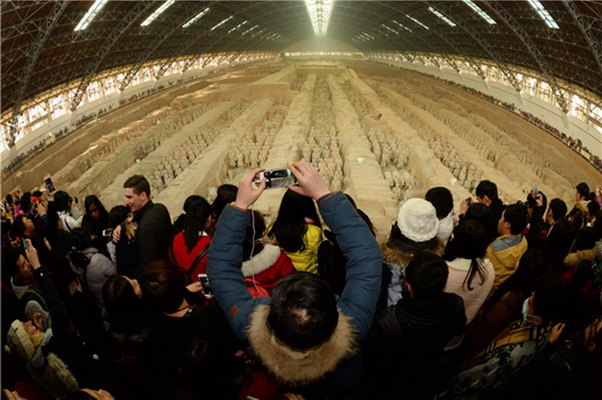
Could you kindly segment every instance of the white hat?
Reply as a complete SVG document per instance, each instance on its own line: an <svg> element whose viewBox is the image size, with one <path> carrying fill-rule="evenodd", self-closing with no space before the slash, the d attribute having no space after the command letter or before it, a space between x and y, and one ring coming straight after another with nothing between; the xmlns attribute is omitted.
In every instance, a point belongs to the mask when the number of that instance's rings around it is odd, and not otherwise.
<svg viewBox="0 0 602 400"><path fill-rule="evenodd" d="M439 228L439 221L436 214L436 209L431 203L426 200L418 198L413 198L404 202L400 208L397 220L397 224L402 234L409 239L415 242L424 242L432 239L437 236Z"/></svg>

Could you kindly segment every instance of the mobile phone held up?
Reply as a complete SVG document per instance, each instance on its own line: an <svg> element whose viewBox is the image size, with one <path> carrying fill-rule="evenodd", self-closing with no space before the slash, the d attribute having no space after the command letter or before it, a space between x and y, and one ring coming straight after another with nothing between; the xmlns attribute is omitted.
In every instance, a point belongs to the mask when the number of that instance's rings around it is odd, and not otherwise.
<svg viewBox="0 0 602 400"><path fill-rule="evenodd" d="M56 192L56 189L53 183L51 176L49 174L44 177L44 182L48 191L48 194L52 195L53 194Z"/></svg>
<svg viewBox="0 0 602 400"><path fill-rule="evenodd" d="M538 196L539 192L538 191L537 183L533 181L531 185L532 185L532 189L534 197Z"/></svg>
<svg viewBox="0 0 602 400"><path fill-rule="evenodd" d="M113 229L106 229L102 231L102 236L105 237L111 237L112 235Z"/></svg>
<svg viewBox="0 0 602 400"><path fill-rule="evenodd" d="M207 274L198 274L198 279L202 286L202 289L204 294L206 298L212 298L213 296L213 291L209 282L209 280Z"/></svg>
<svg viewBox="0 0 602 400"><path fill-rule="evenodd" d="M265 171L259 173L259 180L255 182L257 183L264 179L266 180L266 188L269 189L277 188L286 187L293 185L298 185L298 182L292 172L289 168L284 168L280 169L277 169Z"/></svg>

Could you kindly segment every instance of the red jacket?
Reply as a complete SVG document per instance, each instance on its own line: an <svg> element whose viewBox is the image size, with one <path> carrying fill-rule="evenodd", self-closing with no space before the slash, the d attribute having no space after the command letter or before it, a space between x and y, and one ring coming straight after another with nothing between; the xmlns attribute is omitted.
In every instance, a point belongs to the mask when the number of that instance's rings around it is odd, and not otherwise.
<svg viewBox="0 0 602 400"><path fill-rule="evenodd" d="M290 259L278 246L270 244L266 244L261 252L258 253L249 260L243 262L242 271L245 278L249 277L253 278L259 285L267 290L270 294L278 281L285 276L296 271Z"/></svg>
<svg viewBox="0 0 602 400"><path fill-rule="evenodd" d="M186 270L192 281L193 282L198 282L198 274L205 274L206 272L207 256L208 252L202 258L193 271L188 271L196 258L211 241L211 237L207 235L200 236L197 243L190 253L188 252L184 237L184 232L180 232L174 237L170 251L170 261L174 264Z"/></svg>

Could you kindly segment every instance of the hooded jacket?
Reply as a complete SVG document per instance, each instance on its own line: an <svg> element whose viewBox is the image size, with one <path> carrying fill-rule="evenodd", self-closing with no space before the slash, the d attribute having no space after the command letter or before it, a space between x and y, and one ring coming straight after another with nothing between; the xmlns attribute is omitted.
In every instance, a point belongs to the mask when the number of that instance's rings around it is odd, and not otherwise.
<svg viewBox="0 0 602 400"><path fill-rule="evenodd" d="M259 285L267 290L270 295L277 282L285 276L296 271L290 258L277 246L270 244L266 244L262 250L250 259L242 263L242 271L245 278L252 277Z"/></svg>
<svg viewBox="0 0 602 400"><path fill-rule="evenodd" d="M241 270L242 260L242 244L249 219L249 213L228 205L221 215L214 238L215 245L210 248L207 270L218 303L228 317L230 325L240 339L249 339L253 350L271 374L284 384L297 385L319 382L321 392L338 392L348 390L361 375L356 342L365 339L373 319L381 281L380 275L382 259L377 242L366 225L342 193L332 193L319 199L318 204L323 219L335 234L343 252L347 255L347 286L341 297L337 297L340 318L333 334L325 343L304 351L295 350L277 339L265 321L269 312L271 298L252 298L245 284ZM328 354L328 357L316 357L317 353Z"/></svg>
<svg viewBox="0 0 602 400"><path fill-rule="evenodd" d="M498 238L488 246L485 257L490 259L493 265L495 272L495 280L490 293L492 293L507 279L515 272L519 261L522 256L527 250L528 246L527 239L521 235L503 235ZM518 240L520 238L519 242L506 247L505 244L514 239Z"/></svg>

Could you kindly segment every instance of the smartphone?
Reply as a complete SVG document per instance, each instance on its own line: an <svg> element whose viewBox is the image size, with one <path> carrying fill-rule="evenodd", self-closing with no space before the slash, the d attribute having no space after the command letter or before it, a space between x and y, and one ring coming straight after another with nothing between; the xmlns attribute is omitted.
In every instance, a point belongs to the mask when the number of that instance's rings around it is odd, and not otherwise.
<svg viewBox="0 0 602 400"><path fill-rule="evenodd" d="M24 239L22 239L22 243L24 251L25 250L27 250L29 246L26 240Z"/></svg>
<svg viewBox="0 0 602 400"><path fill-rule="evenodd" d="M207 274L198 274L198 279L202 286L203 292L206 298L212 298L213 296L213 291L209 282L209 280Z"/></svg>
<svg viewBox="0 0 602 400"><path fill-rule="evenodd" d="M470 206L472 201L472 200L471 198L467 198L465 201L467 206Z"/></svg>
<svg viewBox="0 0 602 400"><path fill-rule="evenodd" d="M51 176L49 174L44 177L44 182L47 188L48 192L48 194L54 194L56 191L56 189L53 183Z"/></svg>
<svg viewBox="0 0 602 400"><path fill-rule="evenodd" d="M298 182L292 172L289 168L283 168L279 169L264 171L259 174L259 181L265 178L266 182L266 188L270 189L275 188L287 187L293 185L298 185Z"/></svg>
<svg viewBox="0 0 602 400"><path fill-rule="evenodd" d="M105 237L111 237L112 235L113 229L106 229L102 231L102 236Z"/></svg>
<svg viewBox="0 0 602 400"><path fill-rule="evenodd" d="M535 197L539 194L538 190L537 183L533 181L531 185L532 185L532 189L534 194L534 198Z"/></svg>

